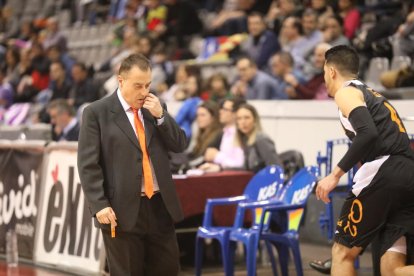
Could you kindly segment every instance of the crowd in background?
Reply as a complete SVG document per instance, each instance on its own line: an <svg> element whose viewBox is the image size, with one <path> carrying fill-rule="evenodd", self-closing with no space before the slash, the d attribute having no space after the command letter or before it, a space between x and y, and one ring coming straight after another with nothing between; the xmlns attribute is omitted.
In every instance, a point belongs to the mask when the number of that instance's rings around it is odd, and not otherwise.
<svg viewBox="0 0 414 276"><path fill-rule="evenodd" d="M324 54L330 47L343 44L353 45L361 55L360 76L363 80L373 57L384 57L390 60L395 56L414 57L414 15L412 1L298 0L66 0L59 1L43 0L2 0L0 4L0 122L7 125L42 123L52 123L55 140L77 140L72 130L79 127L80 114L86 104L113 93L117 88L117 71L121 60L132 53L141 53L149 58L153 65L153 79L151 90L165 102L182 101L182 105L176 116L177 121L192 141L187 158L192 162L202 155L203 170L213 170L229 167L247 167L254 170L266 163L280 162L274 149L274 144L261 130L257 112L251 105L239 101L260 99L264 100L281 99L286 100L303 99L328 100L323 76ZM72 43L81 36L81 30L95 30L102 25L101 33L94 33L98 43L88 45L88 54L83 56L77 47L83 43ZM202 71L208 62L220 62L226 65L224 73L213 70L207 75ZM223 149L227 156L233 156L232 163L220 156ZM226 111L231 112L232 118L226 120ZM249 164L257 159L264 164ZM91 41L87 34L80 40ZM102 54L100 49L110 49ZM404 70L411 70L411 63Z"/></svg>

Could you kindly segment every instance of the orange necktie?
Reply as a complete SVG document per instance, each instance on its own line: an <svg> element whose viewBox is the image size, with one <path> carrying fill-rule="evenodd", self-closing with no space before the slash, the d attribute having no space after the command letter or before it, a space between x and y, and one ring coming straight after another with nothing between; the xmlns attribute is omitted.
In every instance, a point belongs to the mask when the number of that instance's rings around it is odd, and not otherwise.
<svg viewBox="0 0 414 276"><path fill-rule="evenodd" d="M134 123L138 138L139 143L142 151L142 156L143 154L142 160L144 179L144 187L145 193L148 198L152 197L154 192L153 181L152 171L151 169L150 162L147 150L146 145L145 131L142 123L138 115L138 110L132 108L134 115Z"/></svg>

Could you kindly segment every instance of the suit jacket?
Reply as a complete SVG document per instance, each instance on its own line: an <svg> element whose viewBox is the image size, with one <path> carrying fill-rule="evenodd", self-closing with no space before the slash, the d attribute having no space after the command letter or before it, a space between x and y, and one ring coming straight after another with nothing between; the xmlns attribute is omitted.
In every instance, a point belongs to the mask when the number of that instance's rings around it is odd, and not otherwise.
<svg viewBox="0 0 414 276"><path fill-rule="evenodd" d="M66 134L61 134L63 135L59 136L57 140L63 139L65 141L78 141L80 128L79 123L78 121Z"/></svg>
<svg viewBox="0 0 414 276"><path fill-rule="evenodd" d="M130 230L135 226L140 206L142 174L142 154L137 137L119 100L116 92L110 96L97 101L87 106L83 112L83 119L80 132L78 147L78 167L82 188L89 204L90 210L93 216L99 211L106 207L112 207L116 215L118 227L124 231ZM180 129L172 117L165 111L164 122L158 126L155 118L146 109L142 109L144 120L147 147L164 203L174 221L182 220L183 215L169 168L170 164L167 151L178 152L183 151L187 145L187 141L184 131ZM100 225L95 218L95 226L108 229L109 225Z"/></svg>

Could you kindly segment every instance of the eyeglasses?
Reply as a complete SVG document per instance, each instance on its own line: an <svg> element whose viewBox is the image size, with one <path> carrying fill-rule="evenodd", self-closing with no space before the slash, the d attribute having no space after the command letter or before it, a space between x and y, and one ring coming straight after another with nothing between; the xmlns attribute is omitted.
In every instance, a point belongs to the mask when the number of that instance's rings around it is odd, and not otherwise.
<svg viewBox="0 0 414 276"><path fill-rule="evenodd" d="M229 108L221 107L220 109L225 111L232 112L233 112L233 110Z"/></svg>

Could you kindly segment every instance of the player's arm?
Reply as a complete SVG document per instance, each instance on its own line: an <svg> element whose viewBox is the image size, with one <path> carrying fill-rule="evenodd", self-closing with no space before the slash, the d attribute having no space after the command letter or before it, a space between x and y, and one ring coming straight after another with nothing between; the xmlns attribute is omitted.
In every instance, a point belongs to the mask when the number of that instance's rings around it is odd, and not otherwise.
<svg viewBox="0 0 414 276"><path fill-rule="evenodd" d="M378 134L375 125L369 112L365 104L363 97L362 92L353 87L346 87L338 91L335 96L336 103L342 114L348 118L356 133L356 135L351 146L338 164L329 175L319 181L316 190L316 197L326 203L330 202L329 193L337 186L342 175L349 170L368 153L373 145Z"/></svg>
<svg viewBox="0 0 414 276"><path fill-rule="evenodd" d="M348 171L368 154L373 147L378 136L378 132L371 115L365 103L362 92L358 89L354 87L345 87L337 92L335 96L335 100L342 114L348 118L356 133L356 135L350 147L338 164L338 167L344 172Z"/></svg>

